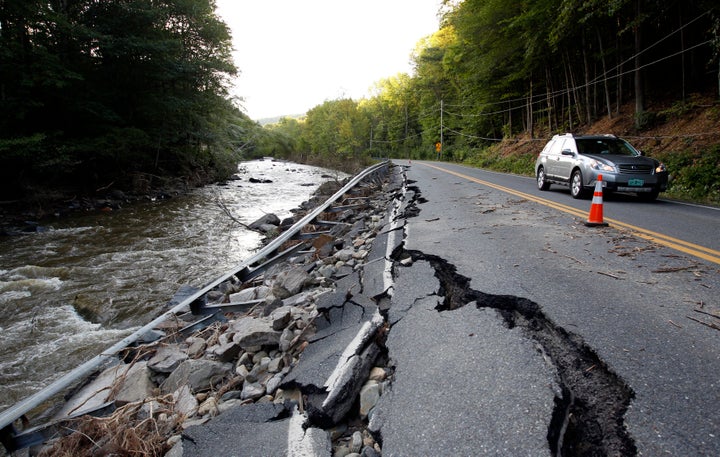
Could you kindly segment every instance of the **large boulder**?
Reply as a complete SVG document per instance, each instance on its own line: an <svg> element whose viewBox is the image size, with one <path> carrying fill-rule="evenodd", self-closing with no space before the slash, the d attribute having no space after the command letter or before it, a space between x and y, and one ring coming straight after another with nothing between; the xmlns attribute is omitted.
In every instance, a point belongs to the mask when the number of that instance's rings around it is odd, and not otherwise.
<svg viewBox="0 0 720 457"><path fill-rule="evenodd" d="M266 286L262 285L260 286L247 288L240 291L236 293L230 294L229 299L230 303L247 302L254 300L264 299L269 295L270 289Z"/></svg>
<svg viewBox="0 0 720 457"><path fill-rule="evenodd" d="M264 346L269 345L277 346L280 340L281 332L274 330L271 322L264 320L251 317L246 317L233 322L231 331L234 332L233 341L243 349L250 347Z"/></svg>
<svg viewBox="0 0 720 457"><path fill-rule="evenodd" d="M270 213L271 214L266 214L261 217L249 225L250 228L254 230L258 230L262 228L262 226L266 225L270 225L276 227L280 225L281 221L277 215Z"/></svg>
<svg viewBox="0 0 720 457"><path fill-rule="evenodd" d="M188 386L192 392L197 392L209 389L211 387L218 384L229 375L232 369L232 364L200 359L194 360L190 359L183 362L176 368L160 386L162 393L172 393L184 385Z"/></svg>
<svg viewBox="0 0 720 457"><path fill-rule="evenodd" d="M284 299L297 294L302 291L304 287L312 283L313 277L302 268L299 267L281 272L276 278L272 286L272 295L278 298Z"/></svg>
<svg viewBox="0 0 720 457"><path fill-rule="evenodd" d="M160 347L153 357L148 361L148 367L154 371L160 373L170 373L176 369L181 363L188 359L187 353L180 350L179 346L175 345L169 345L167 346Z"/></svg>

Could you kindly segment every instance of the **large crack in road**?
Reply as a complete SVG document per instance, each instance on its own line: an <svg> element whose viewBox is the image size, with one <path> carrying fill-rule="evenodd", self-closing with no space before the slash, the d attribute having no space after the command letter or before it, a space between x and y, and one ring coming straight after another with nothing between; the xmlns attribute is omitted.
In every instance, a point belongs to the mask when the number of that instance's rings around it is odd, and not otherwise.
<svg viewBox="0 0 720 457"><path fill-rule="evenodd" d="M632 389L604 363L596 353L579 336L560 327L545 316L538 304L524 298L510 295L492 295L470 288L470 279L458 273L456 267L440 257L413 250L405 250L404 243L392 253L397 268L406 268L406 259L412 258L413 262L424 261L429 262L440 285L437 295L442 298L436 308L438 312L447 313L468 305L497 310L508 329L520 328L527 337L538 343L543 355L556 369L562 396L555 396L555 406L547 433L548 445L553 455L562 456L637 455L637 449L624 424L624 415L634 395ZM409 218L416 217L420 211L416 203L423 202L419 188L412 187L412 198L401 217Z"/></svg>
<svg viewBox="0 0 720 457"><path fill-rule="evenodd" d="M420 264L429 265L426 275L434 275L437 281L436 289L416 298L416 303L436 300L436 312L449 316L468 305L496 311L501 328L518 331L529 340L556 374L557 389L552 414L548 412L547 445L552 456L637 456L637 449L624 424L624 416L634 395L632 389L604 363L597 353L584 342L581 336L568 331L550 320L537 303L515 295L493 295L471 288L471 279L458 273L457 267L441 257L416 250L406 249L407 229L393 228L402 233L402 239L394 250L386 255L385 261L392 264L391 273L394 281L404 268L416 268ZM395 372L392 353L385 343L389 332L403 319L403 310L395 310L392 287L378 296L366 295L365 278L361 273L359 284L353 280L346 281L356 286L340 286L336 300L318 308L328 324L344 321L347 313L360 315L364 321L368 310L375 308L372 331L360 331L356 339L362 336L362 340L350 345L341 359L341 365L358 365L341 376L365 379L372 364L383 366L391 373ZM361 383L337 382L342 388L334 389L335 372L323 385L321 378L313 383L289 381L302 391L308 403L308 424L328 429L338 423L363 423L367 426L367 420L356 416L358 391ZM420 214L419 204L425 202L418 187L405 182L403 195L406 199L403 210L394 216L394 220L414 218ZM367 428L379 446L383 447L383 428ZM321 328L316 337L317 342L328 337Z"/></svg>

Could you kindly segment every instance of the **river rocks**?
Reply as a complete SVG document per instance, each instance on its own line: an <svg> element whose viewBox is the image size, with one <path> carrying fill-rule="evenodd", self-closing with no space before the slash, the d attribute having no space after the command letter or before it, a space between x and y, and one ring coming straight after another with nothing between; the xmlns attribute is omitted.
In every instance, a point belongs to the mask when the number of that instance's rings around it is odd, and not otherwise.
<svg viewBox="0 0 720 457"><path fill-rule="evenodd" d="M188 347L186 351L188 356L194 359L200 357L204 352L207 346L207 342L203 338L197 337L190 337L185 340L188 345Z"/></svg>
<svg viewBox="0 0 720 457"><path fill-rule="evenodd" d="M272 328L275 330L282 330L286 328L292 319L292 315L291 308L287 306L282 307L277 309L271 313L269 317L272 322Z"/></svg>
<svg viewBox="0 0 720 457"><path fill-rule="evenodd" d="M352 436L351 441L350 449L352 453L359 453L362 448L363 443L363 439L362 434L360 431L355 431Z"/></svg>
<svg viewBox="0 0 720 457"><path fill-rule="evenodd" d="M232 326L232 331L234 332L233 341L241 347L246 349L250 347L268 345L278 345L280 340L281 333L273 328L272 323L265 320L252 317L245 317L235 322Z"/></svg>
<svg viewBox="0 0 720 457"><path fill-rule="evenodd" d="M263 184L272 183L273 181L269 179L261 178L256 178L252 177L248 179L250 183L259 183Z"/></svg>
<svg viewBox="0 0 720 457"><path fill-rule="evenodd" d="M127 392L126 402L143 395L159 405L171 394L171 409L165 412L167 418L177 417L182 429L208 421L213 417L245 407L249 404L274 403L280 407L287 401L305 406L308 415L338 426L343 444L336 447L335 455L378 455L379 447L366 432L358 432L355 424L367 419L380 398L387 374L385 370L374 366L383 349L380 340L372 337L365 347L345 362L347 370L330 386L292 383L293 375L312 350L304 352L310 343L322 344L324 325L339 318L342 323L377 307L371 299L361 295L364 267L383 220L375 212L383 213L388 205L384 201L375 208L348 210L338 215L338 219L347 222L334 224L329 235L323 235L309 252L303 252L280 262L243 284L236 280L226 281L215 289L209 303L250 303L246 311L221 313L220 320L189 336L175 336L169 328L167 336L143 349L133 371L138 380ZM268 213L250 226L266 233L279 229L280 219ZM321 303L330 293L337 294L341 301L324 308ZM338 182L324 185L324 190L332 195L341 186ZM319 403L312 396L323 397Z"/></svg>
<svg viewBox="0 0 720 457"><path fill-rule="evenodd" d="M258 219L252 223L248 226L250 229L260 231L264 233L268 233L272 231L276 231L281 222L279 218L274 214L270 213L263 216Z"/></svg>
<svg viewBox="0 0 720 457"><path fill-rule="evenodd" d="M333 255L333 258L341 262L346 262L352 258L355 253L355 249L352 247L348 247L339 251Z"/></svg>
<svg viewBox="0 0 720 457"><path fill-rule="evenodd" d="M387 378L387 371L385 368L379 367L375 367L371 369L368 379L374 381L380 382Z"/></svg>
<svg viewBox="0 0 720 457"><path fill-rule="evenodd" d="M181 363L189 358L188 353L181 351L177 345L172 345L168 346L160 347L153 357L147 362L149 368L156 372L163 373L170 373L176 369Z"/></svg>
<svg viewBox="0 0 720 457"><path fill-rule="evenodd" d="M219 384L229 373L232 369L232 365L203 359L187 360L181 363L160 386L162 392L170 393L186 384L193 392L195 392L208 389L214 385Z"/></svg>
<svg viewBox="0 0 720 457"><path fill-rule="evenodd" d="M207 416L205 415L215 416L219 414L218 403L216 397L209 397L199 406L197 410L197 414L201 416Z"/></svg>
<svg viewBox="0 0 720 457"><path fill-rule="evenodd" d="M187 418L193 417L198 412L198 402L188 386L185 385L173 392L173 398L175 411Z"/></svg>
<svg viewBox="0 0 720 457"><path fill-rule="evenodd" d="M313 277L306 272L303 268L298 267L278 274L272 286L272 295L281 299L288 298L301 292L304 287L312 283Z"/></svg>
<svg viewBox="0 0 720 457"><path fill-rule="evenodd" d="M241 349L240 345L234 342L225 342L214 347L213 351L218 361L223 362L229 362L236 358L239 353Z"/></svg>
<svg viewBox="0 0 720 457"><path fill-rule="evenodd" d="M336 192L341 188L343 184L337 181L326 181L317 188L315 194L321 196L328 196L332 195Z"/></svg>
<svg viewBox="0 0 720 457"><path fill-rule="evenodd" d="M295 217L291 216L283 219L280 223L280 228L286 229L294 225L297 220Z"/></svg>
<svg viewBox="0 0 720 457"><path fill-rule="evenodd" d="M374 380L369 380L362 388L360 392L360 414L361 418L367 418L370 412L376 405L380 398L381 390L380 384Z"/></svg>
<svg viewBox="0 0 720 457"><path fill-rule="evenodd" d="M285 375L289 372L289 367L280 372L275 374L274 376L267 381L266 390L268 394L274 394L282 382Z"/></svg>
<svg viewBox="0 0 720 457"><path fill-rule="evenodd" d="M284 367L285 362L283 357L278 356L278 357L271 359L268 364L267 370L271 373L277 373L281 371Z"/></svg>
<svg viewBox="0 0 720 457"><path fill-rule="evenodd" d="M244 382L243 388L240 399L245 400L250 399L254 400L258 399L265 395L265 387L259 382Z"/></svg>
<svg viewBox="0 0 720 457"><path fill-rule="evenodd" d="M251 287L229 295L229 301L232 303L242 302L246 302L254 300L263 300L269 295L270 289L266 286L263 285L255 287Z"/></svg>

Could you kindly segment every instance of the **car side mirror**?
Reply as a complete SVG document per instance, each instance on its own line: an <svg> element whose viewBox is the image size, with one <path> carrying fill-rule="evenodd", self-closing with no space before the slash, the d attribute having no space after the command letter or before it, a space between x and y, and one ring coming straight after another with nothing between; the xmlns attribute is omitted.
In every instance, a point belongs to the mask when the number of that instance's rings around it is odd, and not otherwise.
<svg viewBox="0 0 720 457"><path fill-rule="evenodd" d="M640 156L645 156L645 153L642 151L640 151L638 150Z"/></svg>
<svg viewBox="0 0 720 457"><path fill-rule="evenodd" d="M569 156L573 156L575 155L573 151L569 149L564 149L561 151L561 155Z"/></svg>

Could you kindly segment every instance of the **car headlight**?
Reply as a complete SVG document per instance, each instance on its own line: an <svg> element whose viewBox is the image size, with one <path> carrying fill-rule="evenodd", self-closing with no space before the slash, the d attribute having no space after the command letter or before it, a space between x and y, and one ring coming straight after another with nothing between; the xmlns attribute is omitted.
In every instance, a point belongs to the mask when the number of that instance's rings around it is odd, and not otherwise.
<svg viewBox="0 0 720 457"><path fill-rule="evenodd" d="M666 165L665 167L664 163L658 163L658 164L655 169L656 174L657 173L664 172L666 171Z"/></svg>
<svg viewBox="0 0 720 457"><path fill-rule="evenodd" d="M614 167L606 164L602 162L595 160L591 160L590 163L590 167L596 170L611 172L615 172L616 171Z"/></svg>

